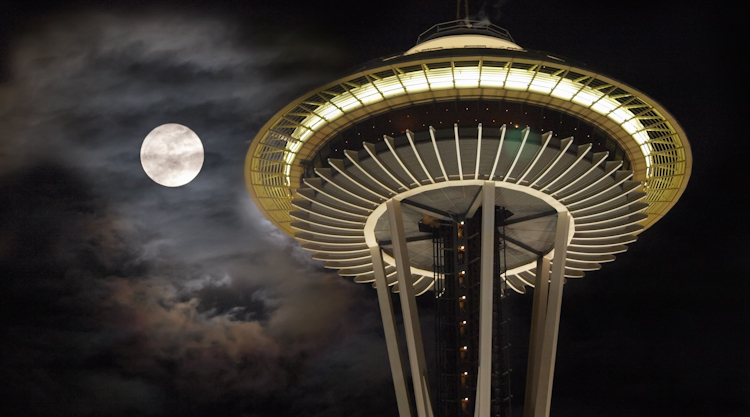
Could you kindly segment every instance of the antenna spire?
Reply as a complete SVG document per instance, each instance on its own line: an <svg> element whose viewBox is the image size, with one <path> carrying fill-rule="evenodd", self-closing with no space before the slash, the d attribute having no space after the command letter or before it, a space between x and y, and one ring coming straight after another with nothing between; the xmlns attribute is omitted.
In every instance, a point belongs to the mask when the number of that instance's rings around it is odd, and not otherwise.
<svg viewBox="0 0 750 417"><path fill-rule="evenodd" d="M457 0L457 9L456 20L468 19L469 15L468 0ZM463 3L464 7L464 16L462 19L461 14L461 3Z"/></svg>

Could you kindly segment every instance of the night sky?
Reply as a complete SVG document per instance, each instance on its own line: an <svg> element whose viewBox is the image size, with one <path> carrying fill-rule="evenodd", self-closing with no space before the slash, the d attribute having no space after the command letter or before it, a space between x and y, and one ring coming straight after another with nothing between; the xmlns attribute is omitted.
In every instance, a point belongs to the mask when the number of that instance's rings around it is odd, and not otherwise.
<svg viewBox="0 0 750 417"><path fill-rule="evenodd" d="M289 101L371 59L406 51L430 25L456 18L454 1L393 0L376 2L244 1L1 2L0 16L0 416L162 416L347 417L395 416L397 412L375 291L329 272L258 213L244 186L243 165L248 146L262 124ZM644 92L667 108L683 126L694 152L693 175L679 203L613 263L565 286L551 416L750 416L750 312L748 295L747 142L745 67L741 62L747 42L735 10L715 9L705 2L471 1L471 13L507 28L520 46L568 56ZM185 123L201 137L207 154L201 174L185 187L166 188L153 183L140 168L139 149L148 131L164 123ZM518 375L523 376L530 296L512 297L516 325L511 335ZM426 334L430 331L430 303L420 299ZM523 389L515 391L514 409L521 412Z"/></svg>

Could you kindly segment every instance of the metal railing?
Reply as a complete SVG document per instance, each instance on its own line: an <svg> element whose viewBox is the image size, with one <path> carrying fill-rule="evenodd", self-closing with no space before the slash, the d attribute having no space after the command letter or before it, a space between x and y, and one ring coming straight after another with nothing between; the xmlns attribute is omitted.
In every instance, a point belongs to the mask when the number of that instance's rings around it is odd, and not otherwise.
<svg viewBox="0 0 750 417"><path fill-rule="evenodd" d="M505 29L486 21L466 20L456 20L437 24L428 29L418 37L417 44L419 44L430 39L451 34L479 34L491 36L506 40L515 43L509 32Z"/></svg>

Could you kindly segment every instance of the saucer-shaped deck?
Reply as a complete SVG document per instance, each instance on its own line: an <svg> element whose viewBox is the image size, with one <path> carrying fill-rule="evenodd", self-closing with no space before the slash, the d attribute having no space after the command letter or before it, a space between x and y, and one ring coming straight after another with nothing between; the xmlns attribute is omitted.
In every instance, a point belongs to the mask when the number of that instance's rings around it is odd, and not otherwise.
<svg viewBox="0 0 750 417"><path fill-rule="evenodd" d="M578 279L587 271L599 269L602 263L613 261L616 253L623 252L643 227L639 223L648 217L640 212L649 206L641 201L647 194L639 190L640 182L630 180L634 173L621 169L622 161L608 160L606 152L592 153L590 144L575 146L571 138L557 140L552 132L534 133L530 129L506 128L483 129L480 125L476 128L433 129L396 138L386 137L377 143L366 143L360 152L347 151L345 160L329 159L330 168L316 168L314 178L303 179L306 186L298 190L291 215L296 221L291 225L301 231L294 236L304 243L303 247L314 252L313 258L325 261L325 266L338 270L341 275L354 277L355 282L373 282L374 278L369 246L380 245L390 286L396 284L395 263L391 254L389 226L385 210L385 201L392 198L401 199L413 282L418 295L427 292L440 277L433 274L432 243L418 227L418 222L428 215L457 220L471 213L484 180L495 181L495 204L514 213L505 227L507 263L507 285L519 292L525 292L524 285L535 285L534 270L537 258L550 252L553 247L557 211L569 211L573 219L567 253L565 277Z"/></svg>

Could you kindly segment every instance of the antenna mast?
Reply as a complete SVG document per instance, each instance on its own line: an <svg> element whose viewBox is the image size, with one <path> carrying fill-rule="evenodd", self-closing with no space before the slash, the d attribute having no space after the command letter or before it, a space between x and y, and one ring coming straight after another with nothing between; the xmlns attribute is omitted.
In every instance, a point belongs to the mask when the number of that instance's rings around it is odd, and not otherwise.
<svg viewBox="0 0 750 417"><path fill-rule="evenodd" d="M457 0L457 9L456 20L460 20L462 19L461 15L461 3L465 4L464 5L464 10L465 16L463 19L468 19L469 17L468 0Z"/></svg>

